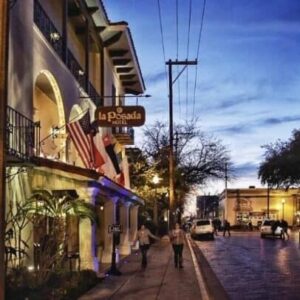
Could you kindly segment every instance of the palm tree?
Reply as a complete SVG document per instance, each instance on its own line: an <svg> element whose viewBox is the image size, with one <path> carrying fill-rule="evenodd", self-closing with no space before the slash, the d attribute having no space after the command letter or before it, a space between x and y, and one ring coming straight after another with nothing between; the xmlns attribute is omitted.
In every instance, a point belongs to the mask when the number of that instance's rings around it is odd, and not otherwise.
<svg viewBox="0 0 300 300"><path fill-rule="evenodd" d="M54 267L61 267L63 261L65 257L65 251L67 243L67 225L66 221L68 216L75 216L81 219L88 219L93 223L97 222L97 216L93 205L86 202L82 199L72 196L67 192L63 195L58 195L47 190L37 190L32 195L24 205L23 209L31 216L31 220L34 226L38 226L41 220L46 220L46 231L39 244L39 252L40 258L38 270L41 280L46 280L51 270Z"/></svg>

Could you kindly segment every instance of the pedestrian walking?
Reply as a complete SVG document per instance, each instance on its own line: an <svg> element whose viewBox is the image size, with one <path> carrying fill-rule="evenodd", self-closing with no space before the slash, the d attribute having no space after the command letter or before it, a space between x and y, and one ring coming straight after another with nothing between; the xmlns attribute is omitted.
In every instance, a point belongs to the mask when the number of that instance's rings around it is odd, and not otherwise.
<svg viewBox="0 0 300 300"><path fill-rule="evenodd" d="M252 231L253 231L253 227L251 219L248 224L249 230Z"/></svg>
<svg viewBox="0 0 300 300"><path fill-rule="evenodd" d="M160 240L160 239L151 233L149 229L144 226L146 225L141 225L141 227L139 231L138 229L136 240L135 238L134 245L137 241L139 242L139 246L142 256L142 267L144 270L147 266L147 251L149 250L150 246L150 241L149 237L150 237L156 240Z"/></svg>
<svg viewBox="0 0 300 300"><path fill-rule="evenodd" d="M230 224L225 218L223 228L223 235L225 238L226 232L228 232L228 236L230 237L231 236L230 231Z"/></svg>
<svg viewBox="0 0 300 300"><path fill-rule="evenodd" d="M183 268L183 260L182 255L184 244L184 231L180 228L180 224L178 223L175 224L175 229L173 229L170 233L170 238L172 245L174 253L174 260L175 268Z"/></svg>
<svg viewBox="0 0 300 300"><path fill-rule="evenodd" d="M281 226L283 230L283 238L284 240L286 236L287 239L289 239L288 226L288 222L286 220L282 219L281 222Z"/></svg>
<svg viewBox="0 0 300 300"><path fill-rule="evenodd" d="M218 233L218 230L217 219L215 219L212 221L214 232L214 233L217 237Z"/></svg>

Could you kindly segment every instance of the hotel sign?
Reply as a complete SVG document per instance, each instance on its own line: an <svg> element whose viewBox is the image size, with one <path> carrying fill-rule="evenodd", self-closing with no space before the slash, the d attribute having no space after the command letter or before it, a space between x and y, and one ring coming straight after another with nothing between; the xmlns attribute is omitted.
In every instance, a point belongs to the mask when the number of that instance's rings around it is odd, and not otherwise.
<svg viewBox="0 0 300 300"><path fill-rule="evenodd" d="M97 107L95 114L95 119L100 127L136 127L144 125L145 121L145 111L144 107L140 106L105 106L103 107Z"/></svg>

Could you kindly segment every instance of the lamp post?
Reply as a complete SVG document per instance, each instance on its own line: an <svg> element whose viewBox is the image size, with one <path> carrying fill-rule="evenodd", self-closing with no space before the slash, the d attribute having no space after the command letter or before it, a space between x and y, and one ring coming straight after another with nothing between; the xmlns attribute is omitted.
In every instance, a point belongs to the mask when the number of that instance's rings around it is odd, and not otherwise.
<svg viewBox="0 0 300 300"><path fill-rule="evenodd" d="M281 204L282 202L282 219L284 219L284 211L285 199L282 199Z"/></svg>
<svg viewBox="0 0 300 300"><path fill-rule="evenodd" d="M153 185L154 183L155 189L155 196L154 200L153 215L153 220L155 225L157 226L158 224L158 220L157 203L157 185L160 181L160 179L157 174L155 174L152 180Z"/></svg>

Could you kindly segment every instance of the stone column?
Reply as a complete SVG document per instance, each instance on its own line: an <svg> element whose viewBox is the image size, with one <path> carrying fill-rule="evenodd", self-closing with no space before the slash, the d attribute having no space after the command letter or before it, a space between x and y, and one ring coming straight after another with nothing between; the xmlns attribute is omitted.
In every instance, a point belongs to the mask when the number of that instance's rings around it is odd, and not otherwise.
<svg viewBox="0 0 300 300"><path fill-rule="evenodd" d="M130 215L129 214L131 204L127 202L123 204L120 209L120 222L123 231L121 235L121 239L119 247L120 254L123 255L129 255L131 252L130 236L129 219Z"/></svg>
<svg viewBox="0 0 300 300"><path fill-rule="evenodd" d="M131 226L130 227L130 242L134 242L133 241L136 237L137 232L138 228L138 210L139 206L137 206L133 205L130 210L130 222Z"/></svg>
<svg viewBox="0 0 300 300"><path fill-rule="evenodd" d="M104 205L104 231L105 229L104 236L104 249L101 262L106 263L111 263L112 255L112 234L108 232L108 226L114 224L115 222L115 201L113 200L108 200Z"/></svg>
<svg viewBox="0 0 300 300"><path fill-rule="evenodd" d="M79 225L79 243L80 261L80 265L81 269L91 269L98 272L99 267L99 263L95 252L96 244L95 246L96 240L96 224L91 224L91 221L87 219L81 219ZM94 204L93 193L92 189L84 188L86 189L77 189L80 198L84 199L88 202L90 202Z"/></svg>

